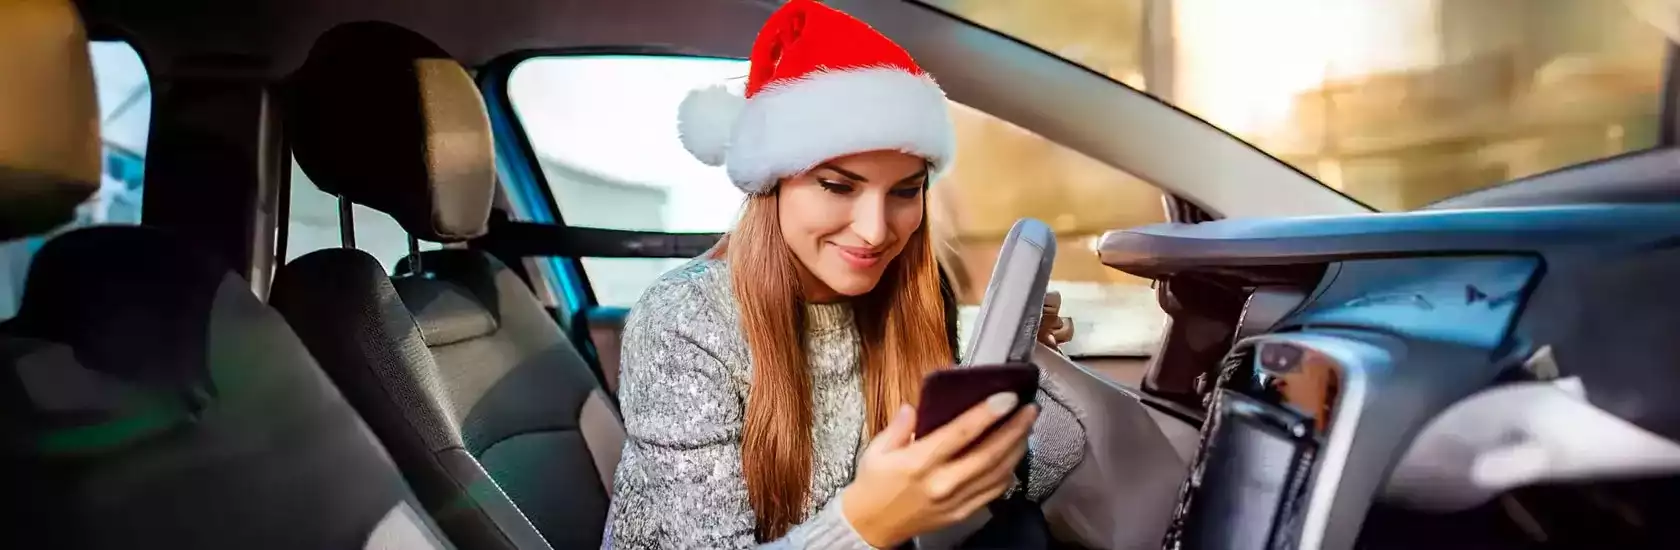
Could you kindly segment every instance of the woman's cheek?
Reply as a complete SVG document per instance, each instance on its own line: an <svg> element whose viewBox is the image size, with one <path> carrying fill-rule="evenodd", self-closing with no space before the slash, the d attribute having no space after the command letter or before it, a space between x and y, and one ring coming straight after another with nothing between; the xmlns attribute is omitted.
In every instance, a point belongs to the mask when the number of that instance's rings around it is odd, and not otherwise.
<svg viewBox="0 0 1680 550"><path fill-rule="evenodd" d="M780 214L785 233L791 238L802 236L806 238L819 239L833 234L847 227L850 201L843 196L825 191L815 184L793 186L783 191L780 202L781 209Z"/></svg>
<svg viewBox="0 0 1680 550"><path fill-rule="evenodd" d="M925 211L925 202L919 196L912 200L900 200L900 204L894 206L891 216L893 220L891 224L895 237L900 241L907 240L922 223Z"/></svg>

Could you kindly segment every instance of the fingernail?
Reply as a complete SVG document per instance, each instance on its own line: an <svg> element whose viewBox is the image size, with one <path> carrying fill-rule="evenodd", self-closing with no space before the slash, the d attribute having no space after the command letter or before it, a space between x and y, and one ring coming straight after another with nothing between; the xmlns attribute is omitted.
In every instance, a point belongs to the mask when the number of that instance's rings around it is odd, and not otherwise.
<svg viewBox="0 0 1680 550"><path fill-rule="evenodd" d="M987 398L986 403L987 408L996 415L1001 416L1014 410L1019 400L1018 396L1011 392L1003 392L994 394Z"/></svg>

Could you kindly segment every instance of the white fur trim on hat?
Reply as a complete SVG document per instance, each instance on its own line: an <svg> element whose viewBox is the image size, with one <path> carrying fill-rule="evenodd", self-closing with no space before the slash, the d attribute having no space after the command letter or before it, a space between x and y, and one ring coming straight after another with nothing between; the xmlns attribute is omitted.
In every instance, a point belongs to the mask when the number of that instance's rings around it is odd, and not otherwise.
<svg viewBox="0 0 1680 550"><path fill-rule="evenodd" d="M678 130L679 138L686 149L703 163L713 166L723 166L729 145L731 130L746 104L744 97L731 93L722 83L691 91L678 107Z"/></svg>
<svg viewBox="0 0 1680 550"><path fill-rule="evenodd" d="M878 150L897 150L929 159L935 176L948 168L956 150L953 130L944 93L930 77L892 68L821 72L783 83L774 83L745 101L738 111L713 95L721 90L699 90L686 99L679 111L679 134L688 150L707 164L721 157L731 180L749 195L771 191L780 178L804 172L822 162L845 155ZM737 113L732 125L724 126L731 110Z"/></svg>

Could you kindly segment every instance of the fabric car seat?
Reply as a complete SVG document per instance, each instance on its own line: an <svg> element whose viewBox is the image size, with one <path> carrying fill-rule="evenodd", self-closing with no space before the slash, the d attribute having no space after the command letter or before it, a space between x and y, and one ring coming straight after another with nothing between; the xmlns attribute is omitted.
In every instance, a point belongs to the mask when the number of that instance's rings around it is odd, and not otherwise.
<svg viewBox="0 0 1680 550"><path fill-rule="evenodd" d="M280 317L252 295L248 281L163 229L143 227L96 227L72 231L49 240L33 259L17 315L0 324L0 492L10 505L0 524L0 547L82 549L264 549L453 548L424 514L394 464ZM45 232L73 218L75 206L97 190L101 168L99 125L86 37L71 1L0 2L0 72L8 78L0 97L0 241Z"/></svg>
<svg viewBox="0 0 1680 550"><path fill-rule="evenodd" d="M291 81L286 110L296 161L322 191L390 215L415 239L447 244L445 249L422 253L398 263L406 271L392 278L370 254L349 248L319 250L298 258L277 270L270 297L386 444L441 525L458 541L502 538L504 544L525 549L539 542L520 527L531 524L556 549L599 545L612 481L624 435L617 414L592 371L556 322L518 275L489 254L457 246L486 232L496 183L490 129L483 100L467 73L440 48L419 35L395 25L371 22L347 24L324 33Z"/></svg>

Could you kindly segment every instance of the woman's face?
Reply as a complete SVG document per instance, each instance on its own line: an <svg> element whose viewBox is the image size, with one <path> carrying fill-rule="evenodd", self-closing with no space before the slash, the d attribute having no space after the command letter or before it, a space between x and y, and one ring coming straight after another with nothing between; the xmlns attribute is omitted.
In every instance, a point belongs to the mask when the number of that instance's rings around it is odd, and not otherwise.
<svg viewBox="0 0 1680 550"><path fill-rule="evenodd" d="M866 294L877 285L885 269L899 254L923 220L928 171L925 159L897 151L876 151L835 158L797 176L786 178L778 187L780 229L802 267L801 277L807 301L822 302Z"/></svg>

